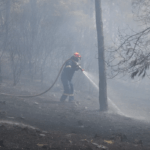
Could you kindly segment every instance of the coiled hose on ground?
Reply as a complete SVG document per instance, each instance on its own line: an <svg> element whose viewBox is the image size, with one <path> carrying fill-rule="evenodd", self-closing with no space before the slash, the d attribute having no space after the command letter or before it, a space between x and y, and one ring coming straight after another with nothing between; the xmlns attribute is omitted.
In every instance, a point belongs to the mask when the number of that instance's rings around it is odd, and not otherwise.
<svg viewBox="0 0 150 150"><path fill-rule="evenodd" d="M65 64L69 59L65 61L60 69L60 70L55 80L51 86L45 91L39 94L28 96L18 95L14 95L2 93L0 93L0 95L12 96L16 97L25 98L30 98L40 96L48 92L49 91L50 91L57 81L60 75L60 73L61 73L63 68Z"/></svg>

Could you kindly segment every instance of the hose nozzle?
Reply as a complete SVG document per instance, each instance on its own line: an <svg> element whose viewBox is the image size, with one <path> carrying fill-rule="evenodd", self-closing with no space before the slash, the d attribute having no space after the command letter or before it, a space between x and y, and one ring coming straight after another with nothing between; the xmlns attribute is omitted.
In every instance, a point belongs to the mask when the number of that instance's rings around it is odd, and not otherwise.
<svg viewBox="0 0 150 150"><path fill-rule="evenodd" d="M80 67L82 66L79 66L79 68L82 72L83 71L85 70Z"/></svg>

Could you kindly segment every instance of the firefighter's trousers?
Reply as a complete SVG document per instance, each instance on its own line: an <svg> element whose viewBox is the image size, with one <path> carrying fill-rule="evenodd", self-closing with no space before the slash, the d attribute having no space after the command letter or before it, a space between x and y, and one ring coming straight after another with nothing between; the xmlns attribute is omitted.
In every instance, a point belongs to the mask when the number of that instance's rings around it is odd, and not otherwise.
<svg viewBox="0 0 150 150"><path fill-rule="evenodd" d="M69 96L69 101L73 101L74 100L74 96L73 93L74 95L74 90L73 85L70 79L69 81L66 77L62 77L61 80L64 88L64 92L60 100L61 101L65 101L68 96Z"/></svg>

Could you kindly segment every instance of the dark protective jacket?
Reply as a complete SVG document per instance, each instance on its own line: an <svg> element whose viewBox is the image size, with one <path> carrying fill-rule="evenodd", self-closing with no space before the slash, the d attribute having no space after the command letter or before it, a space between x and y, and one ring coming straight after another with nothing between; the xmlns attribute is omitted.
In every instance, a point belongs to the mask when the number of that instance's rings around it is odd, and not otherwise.
<svg viewBox="0 0 150 150"><path fill-rule="evenodd" d="M64 68L61 75L61 79L62 79L66 80L64 79L71 81L72 78L75 72L75 71L79 70L79 66L78 62L75 61L71 59L70 59L65 63Z"/></svg>

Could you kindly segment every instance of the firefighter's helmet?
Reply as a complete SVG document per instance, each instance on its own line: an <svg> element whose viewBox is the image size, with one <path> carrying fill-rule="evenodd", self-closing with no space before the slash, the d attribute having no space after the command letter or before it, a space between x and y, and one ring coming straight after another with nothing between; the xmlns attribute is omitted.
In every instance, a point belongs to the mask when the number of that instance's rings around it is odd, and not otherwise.
<svg viewBox="0 0 150 150"><path fill-rule="evenodd" d="M74 57L79 58L81 59L81 55L77 52L75 54L74 52Z"/></svg>

